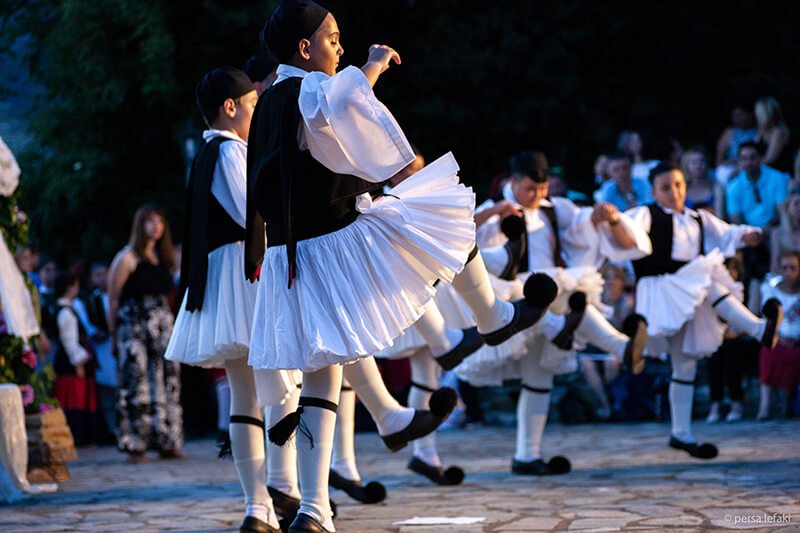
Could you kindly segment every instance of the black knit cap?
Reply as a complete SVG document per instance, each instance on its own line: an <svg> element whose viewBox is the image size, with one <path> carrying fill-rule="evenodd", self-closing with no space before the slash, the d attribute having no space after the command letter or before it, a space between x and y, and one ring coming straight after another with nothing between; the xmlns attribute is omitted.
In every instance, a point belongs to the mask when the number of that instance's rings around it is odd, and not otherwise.
<svg viewBox="0 0 800 533"><path fill-rule="evenodd" d="M269 18L261 32L260 37L262 44L282 63L287 62L294 54L297 49L298 42L302 39L309 39L320 26L329 12L323 7L311 0L284 0L275 10Z"/></svg>
<svg viewBox="0 0 800 533"><path fill-rule="evenodd" d="M270 73L274 72L278 65L278 61L270 54L264 51L265 52L259 52L251 56L246 62L244 66L244 71L253 83L258 82L262 82Z"/></svg>
<svg viewBox="0 0 800 533"><path fill-rule="evenodd" d="M548 162L546 156L541 151L535 150L527 150L512 157L510 161L510 168L511 174L528 177L535 182L540 183L545 183L548 179Z"/></svg>
<svg viewBox="0 0 800 533"><path fill-rule="evenodd" d="M234 100L255 89L247 74L240 69L230 66L215 68L203 76L196 88L196 100L198 108L203 116L210 125L217 117L219 106L223 104L226 99L230 98Z"/></svg>

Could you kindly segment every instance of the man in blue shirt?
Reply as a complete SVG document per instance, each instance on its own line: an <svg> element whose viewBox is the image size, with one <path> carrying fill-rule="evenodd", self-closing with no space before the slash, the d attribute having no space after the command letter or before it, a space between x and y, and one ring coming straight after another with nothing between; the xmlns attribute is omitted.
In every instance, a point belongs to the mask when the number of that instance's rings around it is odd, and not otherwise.
<svg viewBox="0 0 800 533"><path fill-rule="evenodd" d="M651 187L647 179L633 178L631 172L631 162L628 155L620 152L608 155L607 170L610 179L604 182L594 194L595 202L606 202L615 205L619 211L623 212L636 206L652 203Z"/></svg>
<svg viewBox="0 0 800 533"><path fill-rule="evenodd" d="M761 163L761 155L757 145L752 142L745 142L740 144L738 152L740 171L729 181L726 196L727 210L730 221L735 224L746 224L763 228L767 228L777 223L779 219L778 207L786 198L788 191L788 176L776 170Z"/></svg>

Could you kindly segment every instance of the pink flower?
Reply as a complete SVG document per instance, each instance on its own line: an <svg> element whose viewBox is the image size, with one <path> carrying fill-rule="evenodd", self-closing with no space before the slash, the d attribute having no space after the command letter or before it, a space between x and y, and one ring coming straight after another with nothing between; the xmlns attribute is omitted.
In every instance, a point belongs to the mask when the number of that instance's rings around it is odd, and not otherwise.
<svg viewBox="0 0 800 533"><path fill-rule="evenodd" d="M36 368L38 362L36 354L32 350L28 350L22 355L21 360L24 364L28 365L32 369Z"/></svg>
<svg viewBox="0 0 800 533"><path fill-rule="evenodd" d="M23 406L26 407L33 403L35 396L34 390L31 386L26 384L27 385L20 385L20 389L22 394L22 398Z"/></svg>
<svg viewBox="0 0 800 533"><path fill-rule="evenodd" d="M55 409L50 405L45 403L41 403L39 406L39 412L42 413L52 411Z"/></svg>

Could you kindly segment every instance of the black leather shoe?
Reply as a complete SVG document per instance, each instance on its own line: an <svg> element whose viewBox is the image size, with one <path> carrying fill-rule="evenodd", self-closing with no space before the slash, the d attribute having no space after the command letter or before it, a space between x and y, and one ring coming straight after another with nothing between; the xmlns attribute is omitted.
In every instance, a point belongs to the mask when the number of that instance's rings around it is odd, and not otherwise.
<svg viewBox="0 0 800 533"><path fill-rule="evenodd" d="M378 503L384 500L386 496L386 489L381 483L374 481L369 482L365 487L360 481L349 480L338 474L335 470L331 469L329 473L329 485L336 489L342 490L347 493L350 497L360 502L367 504L371 504Z"/></svg>
<svg viewBox="0 0 800 533"><path fill-rule="evenodd" d="M630 338L626 346L623 359L623 363L632 374L637 375L641 374L644 370L646 365L643 353L648 340L647 327L647 321L642 315L636 314L631 314L624 320L622 332Z"/></svg>
<svg viewBox="0 0 800 533"><path fill-rule="evenodd" d="M299 513L289 527L288 529L288 533L333 533L333 532L323 527L322 524L312 517L303 513Z"/></svg>
<svg viewBox="0 0 800 533"><path fill-rule="evenodd" d="M775 298L771 298L764 303L762 310L762 314L767 321L764 333L761 339L761 345L769 348L773 348L777 345L778 339L778 329L783 319L783 310L781 302Z"/></svg>
<svg viewBox="0 0 800 533"><path fill-rule="evenodd" d="M298 512L300 505L300 500L272 487L268 486L268 491L273 503L273 507L277 515L284 517L294 517Z"/></svg>
<svg viewBox="0 0 800 533"><path fill-rule="evenodd" d="M519 272L519 267L523 257L527 254L527 240L525 222L521 217L513 215L505 217L501 222L501 230L508 239L504 247L508 255L508 262L505 268L499 277L506 280L514 280Z"/></svg>
<svg viewBox="0 0 800 533"><path fill-rule="evenodd" d="M493 332L482 334L485 343L492 346L496 346L507 340L512 336L528 328L540 320L549 306L557 296L558 288L554 281L549 276L539 273L534 273L526 280L524 288L525 298L513 302L514 312L512 319L507 325Z"/></svg>
<svg viewBox="0 0 800 533"><path fill-rule="evenodd" d="M436 362L445 370L451 370L460 364L463 360L476 351L484 344L483 337L477 332L477 326L463 330L463 338L455 347L448 352L435 358Z"/></svg>
<svg viewBox="0 0 800 533"><path fill-rule="evenodd" d="M579 291L572 294L568 300L570 311L565 317L565 322L561 331L551 341L554 345L563 350L571 350L574 342L574 335L575 331L579 326L583 318L587 303L586 294Z"/></svg>
<svg viewBox="0 0 800 533"><path fill-rule="evenodd" d="M251 516L246 516L240 528L240 533L281 533L282 530L271 527L268 523Z"/></svg>
<svg viewBox="0 0 800 533"><path fill-rule="evenodd" d="M718 450L715 445L708 443L696 444L698 443L687 443L680 440L673 436L670 436L669 445L672 448L686 451L690 456L701 459L714 459L718 454Z"/></svg>
<svg viewBox="0 0 800 533"><path fill-rule="evenodd" d="M463 480L465 476L464 472L460 467L452 466L445 470L440 466L434 466L427 463L416 457L412 457L407 466L409 470L422 475L438 485L447 486L459 485Z"/></svg>
<svg viewBox="0 0 800 533"><path fill-rule="evenodd" d="M511 468L513 473L521 475L533 475L540 476L565 474L571 472L571 464L567 458L562 456L555 456L545 463L542 459L538 459L528 462L519 461L513 458Z"/></svg>
<svg viewBox="0 0 800 533"><path fill-rule="evenodd" d="M447 386L435 391L429 400L430 411L416 410L411 422L407 427L400 431L381 437L388 450L395 452L405 447L409 442L425 436L434 431L444 422L454 409L456 404L457 398L455 391Z"/></svg>

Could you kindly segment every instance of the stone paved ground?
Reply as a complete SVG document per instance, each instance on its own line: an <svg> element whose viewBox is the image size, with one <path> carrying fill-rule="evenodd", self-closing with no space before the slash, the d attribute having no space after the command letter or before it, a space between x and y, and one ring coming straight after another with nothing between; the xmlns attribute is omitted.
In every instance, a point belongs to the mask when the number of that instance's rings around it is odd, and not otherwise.
<svg viewBox="0 0 800 533"><path fill-rule="evenodd" d="M666 448L667 424L550 426L545 438L544 451L565 453L572 459L575 472L565 476L538 478L511 476L508 470L514 442L514 430L494 428L442 433L439 438L444 459L467 468L467 480L459 487L436 487L404 470L409 451L386 453L374 433L357 436L360 468L366 479L381 479L390 493L384 504L369 506L355 504L336 490L332 496L339 504L338 532L514 532L547 530L616 531L706 531L745 528L755 531L800 531L800 423L789 421L713 425L696 424L696 433L720 445L721 455L714 461L702 462ZM233 464L215 459L213 441L203 440L188 443L189 461L158 461L136 466L123 464L123 457L111 448L80 450L80 460L70 465L72 480L62 484L60 491L0 509L0 531L40 532L49 531L154 531L212 532L237 531L242 505ZM485 516L486 522L472 526L393 526L393 522L417 516L459 516Z"/></svg>

